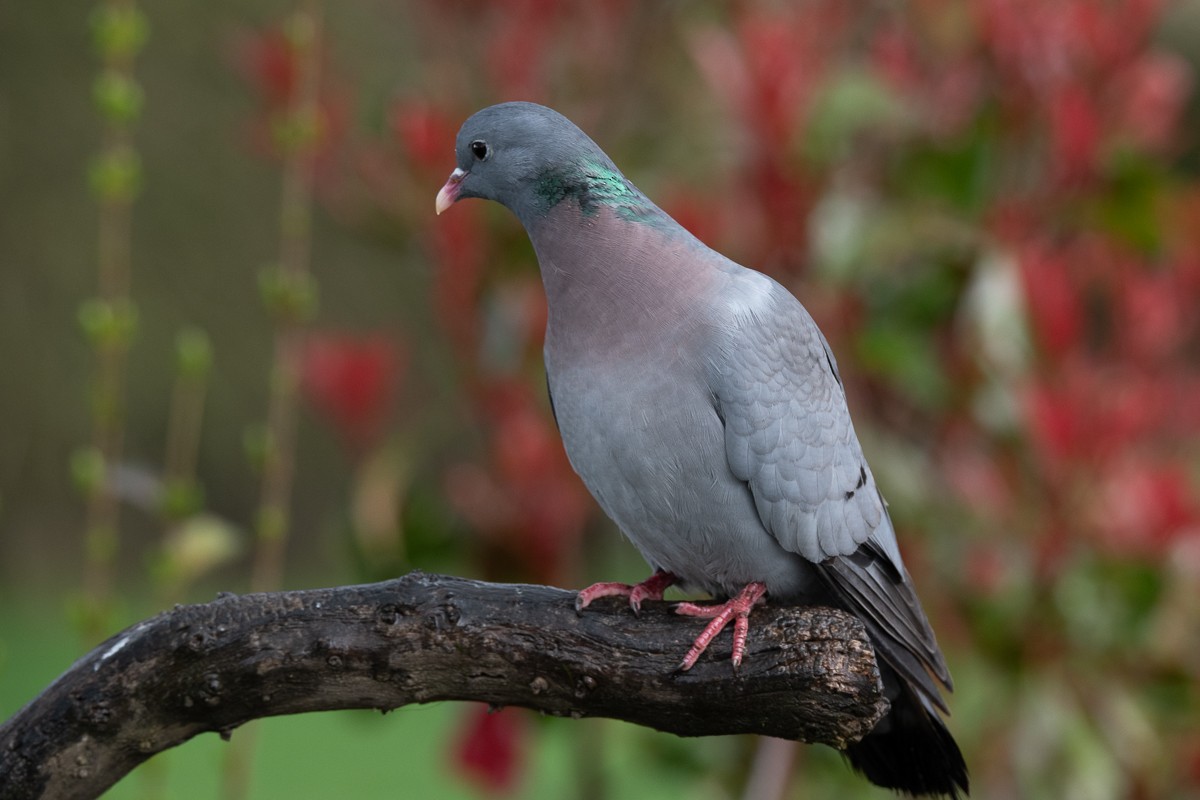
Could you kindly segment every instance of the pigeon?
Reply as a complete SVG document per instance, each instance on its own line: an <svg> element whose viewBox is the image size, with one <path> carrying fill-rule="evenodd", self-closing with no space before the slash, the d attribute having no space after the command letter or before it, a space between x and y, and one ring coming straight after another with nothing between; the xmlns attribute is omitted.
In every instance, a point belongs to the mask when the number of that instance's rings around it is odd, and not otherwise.
<svg viewBox="0 0 1200 800"><path fill-rule="evenodd" d="M876 784L913 795L958 796L969 791L967 767L939 712L949 713L938 685L952 691L951 676L901 558L887 508L855 434L833 351L807 311L783 285L710 249L643 194L586 133L553 109L524 101L483 108L465 121L455 140L456 166L435 199L438 215L466 197L497 201L516 215L533 244L548 302L544 354L550 402L570 463L596 500L655 571L641 584L598 583L578 593L578 610L603 596L625 596L634 611L672 585L712 595L716 604L681 603L677 612L709 620L680 665L690 669L722 630L733 622L732 665L744 658L751 610L761 602L837 606L860 617L874 645L890 710L871 733L845 751L850 764Z"/></svg>

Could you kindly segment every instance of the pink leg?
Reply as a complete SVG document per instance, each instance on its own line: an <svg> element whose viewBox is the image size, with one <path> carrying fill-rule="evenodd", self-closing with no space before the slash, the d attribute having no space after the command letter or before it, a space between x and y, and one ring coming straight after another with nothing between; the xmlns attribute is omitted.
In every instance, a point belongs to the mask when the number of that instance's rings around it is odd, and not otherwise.
<svg viewBox="0 0 1200 800"><path fill-rule="evenodd" d="M598 598L612 596L623 596L629 598L629 603L635 614L640 612L641 603L645 600L662 600L664 590L678 582L678 578L673 574L659 569L651 576L641 583L634 585L612 582L594 584L580 591L577 596L575 605L577 611L581 611Z"/></svg>
<svg viewBox="0 0 1200 800"><path fill-rule="evenodd" d="M766 586L758 581L746 585L737 596L722 604L711 606L702 606L687 602L678 604L675 608L677 614L712 619L695 640L680 666L681 670L686 671L692 667L714 638L733 620L735 625L733 635L732 664L735 669L740 665L745 654L749 626L748 619L750 611L764 599Z"/></svg>

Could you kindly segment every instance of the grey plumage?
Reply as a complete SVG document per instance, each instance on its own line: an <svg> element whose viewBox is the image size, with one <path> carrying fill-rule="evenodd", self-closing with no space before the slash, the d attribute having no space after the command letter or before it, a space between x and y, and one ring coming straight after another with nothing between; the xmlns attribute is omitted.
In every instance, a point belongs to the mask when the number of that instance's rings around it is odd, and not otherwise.
<svg viewBox="0 0 1200 800"><path fill-rule="evenodd" d="M726 599L757 581L775 603L837 603L863 618L881 657L893 712L873 735L848 752L852 762L877 783L913 793L951 794L967 787L965 764L935 709L946 710L937 683L950 687L949 673L902 562L888 514L856 437L832 350L806 310L782 285L707 248L644 196L580 129L552 110L527 103L507 103L480 111L465 123L456 141L457 168L438 197L439 212L461 197L480 197L500 202L516 213L534 244L548 300L545 360L554 410L570 461L598 502L654 568L671 574L684 585Z"/></svg>

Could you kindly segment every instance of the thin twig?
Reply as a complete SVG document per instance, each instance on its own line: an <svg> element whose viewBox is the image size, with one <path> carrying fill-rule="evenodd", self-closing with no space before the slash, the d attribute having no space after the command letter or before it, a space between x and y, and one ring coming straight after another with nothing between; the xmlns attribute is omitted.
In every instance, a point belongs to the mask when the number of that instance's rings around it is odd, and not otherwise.
<svg viewBox="0 0 1200 800"><path fill-rule="evenodd" d="M282 586L294 472L298 397L304 330L316 296L310 273L311 223L315 161L320 134L318 110L322 21L319 0L308 0L295 10L287 24L287 37L297 62L298 86L285 120L283 138L286 156L282 175L279 261L274 271L266 275L265 299L276 326L265 435L262 483L256 526L256 547L250 584L254 591L271 591ZM248 733L241 747L224 760L222 782L224 795L234 800L247 797L255 742L253 733Z"/></svg>
<svg viewBox="0 0 1200 800"><path fill-rule="evenodd" d="M141 110L141 94L133 73L133 61L144 39L145 23L133 0L108 0L94 12L94 38L101 55L102 72L96 84L96 103L105 124L101 151L93 166L93 187L98 200L98 293L80 315L97 357L96 369L91 389L92 421L91 449L80 463L89 463L82 481L87 497L83 590L85 605L81 619L82 634L87 641L96 641L109 626L114 563L119 544L119 502L110 474L122 457L125 367L134 321L134 309L130 296L131 274L131 207L141 178L133 144L132 127Z"/></svg>
<svg viewBox="0 0 1200 800"><path fill-rule="evenodd" d="M289 508L294 471L297 400L305 312L299 307L309 302L297 296L308 292L311 236L312 186L317 142L321 18L318 0L310 0L290 18L289 39L297 54L299 85L289 110L287 155L284 165L281 198L279 280L280 291L275 297L272 312L277 323L266 430L266 449L257 530L257 547L251 583L254 590L265 591L281 586L286 540L290 523Z"/></svg>

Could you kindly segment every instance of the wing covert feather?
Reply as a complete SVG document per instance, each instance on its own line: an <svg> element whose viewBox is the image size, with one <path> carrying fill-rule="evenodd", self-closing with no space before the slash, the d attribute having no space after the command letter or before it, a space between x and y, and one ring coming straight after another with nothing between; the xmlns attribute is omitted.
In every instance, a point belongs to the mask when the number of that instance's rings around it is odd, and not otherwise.
<svg viewBox="0 0 1200 800"><path fill-rule="evenodd" d="M725 424L727 459L735 476L750 485L760 517L784 548L817 562L833 556L849 555L870 538L883 519L883 509L852 424L842 388L825 340L804 308L780 286L771 282L772 291L757 290L758 302L735 313L720 334L723 339L711 378L713 393Z"/></svg>

